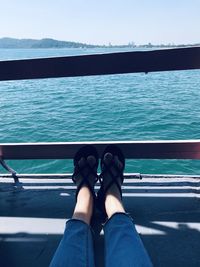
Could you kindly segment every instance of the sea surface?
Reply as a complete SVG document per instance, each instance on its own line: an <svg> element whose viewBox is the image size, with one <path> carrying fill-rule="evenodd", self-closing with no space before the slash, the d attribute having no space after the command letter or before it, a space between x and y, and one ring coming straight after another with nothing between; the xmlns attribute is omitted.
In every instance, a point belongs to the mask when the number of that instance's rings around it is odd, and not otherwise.
<svg viewBox="0 0 200 267"><path fill-rule="evenodd" d="M106 140L169 140L200 139L200 70L195 70L185 71L163 72L131 74L83 77L13 81L0 82L0 143L9 142L54 142ZM166 174L200 174L200 160L127 160L126 171L132 172ZM0 60L74 55L121 51L126 50L105 49L0 49ZM25 161L9 161L10 165L19 173L63 173L72 171L72 161L62 160L29 160ZM5 172L1 167L0 172Z"/></svg>

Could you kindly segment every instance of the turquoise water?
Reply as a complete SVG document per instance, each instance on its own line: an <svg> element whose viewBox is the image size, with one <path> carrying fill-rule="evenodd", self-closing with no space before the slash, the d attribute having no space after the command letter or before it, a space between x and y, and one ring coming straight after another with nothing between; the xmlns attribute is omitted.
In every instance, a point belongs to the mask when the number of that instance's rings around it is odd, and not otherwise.
<svg viewBox="0 0 200 267"><path fill-rule="evenodd" d="M199 103L200 95L200 70L188 71L162 72L144 74L135 74L100 76L69 78L0 82L0 142L45 142L101 140L153 140L200 139L200 107ZM200 174L200 161L182 160L128 160L126 171L146 173ZM0 53L0 60L54 56L99 53L116 51L112 49L93 49L89 50L77 49L14 49L10 50L2 49ZM38 160L34 161L9 161L10 165L20 173L63 173L67 171L72 171L72 162L60 160L45 161Z"/></svg>

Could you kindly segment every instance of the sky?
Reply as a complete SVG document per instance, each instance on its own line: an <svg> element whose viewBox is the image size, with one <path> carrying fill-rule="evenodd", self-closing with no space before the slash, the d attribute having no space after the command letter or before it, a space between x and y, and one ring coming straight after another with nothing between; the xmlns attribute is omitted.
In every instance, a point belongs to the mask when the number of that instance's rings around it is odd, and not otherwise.
<svg viewBox="0 0 200 267"><path fill-rule="evenodd" d="M27 38L39 39L44 38L52 38L60 40L71 41L93 44L111 44L115 45L133 42L138 45L147 43L158 44L165 44L172 43L177 44L200 43L200 0L97 0L15 0L0 0L0 37Z"/></svg>

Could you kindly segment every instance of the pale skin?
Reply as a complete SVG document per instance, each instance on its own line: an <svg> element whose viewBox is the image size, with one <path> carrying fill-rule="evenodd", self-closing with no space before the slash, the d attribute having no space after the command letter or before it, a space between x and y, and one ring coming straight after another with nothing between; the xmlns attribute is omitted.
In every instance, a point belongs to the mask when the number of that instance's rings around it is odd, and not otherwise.
<svg viewBox="0 0 200 267"><path fill-rule="evenodd" d="M88 224L89 225L90 223L93 211L93 198L92 194L89 189L86 185L83 185L83 186L78 193L76 206L75 206L72 218L81 220ZM108 218L109 218L114 214L118 212L125 213L125 210L122 203L120 194L119 190L115 184L113 184L109 189L106 194L105 199L105 207ZM88 156L87 160L91 166L94 166L95 162L95 158L92 156ZM112 159L112 155L108 152L103 159L106 159L106 163L109 163ZM122 165L117 156L113 158L116 164L117 164L119 168L122 168ZM104 185L106 185L110 180L111 179L109 174L105 174L107 175L104 178ZM86 160L82 157L78 163L80 167L84 165ZM76 181L77 186L80 182L82 178L77 176ZM94 181L95 179L93 176L89 177L90 181ZM110 170L115 174L115 170L114 168ZM120 182L120 177L119 180Z"/></svg>

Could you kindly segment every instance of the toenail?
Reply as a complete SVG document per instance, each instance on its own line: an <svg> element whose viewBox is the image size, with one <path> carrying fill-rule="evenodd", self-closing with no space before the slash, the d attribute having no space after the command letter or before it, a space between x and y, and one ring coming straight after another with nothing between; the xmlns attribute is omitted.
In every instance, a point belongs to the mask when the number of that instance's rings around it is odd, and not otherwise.
<svg viewBox="0 0 200 267"><path fill-rule="evenodd" d="M104 159L107 160L112 160L113 156L111 153L107 153L104 155Z"/></svg>
<svg viewBox="0 0 200 267"><path fill-rule="evenodd" d="M96 158L95 160L94 156L91 155L87 157L87 161L91 164L94 165L96 161Z"/></svg>

